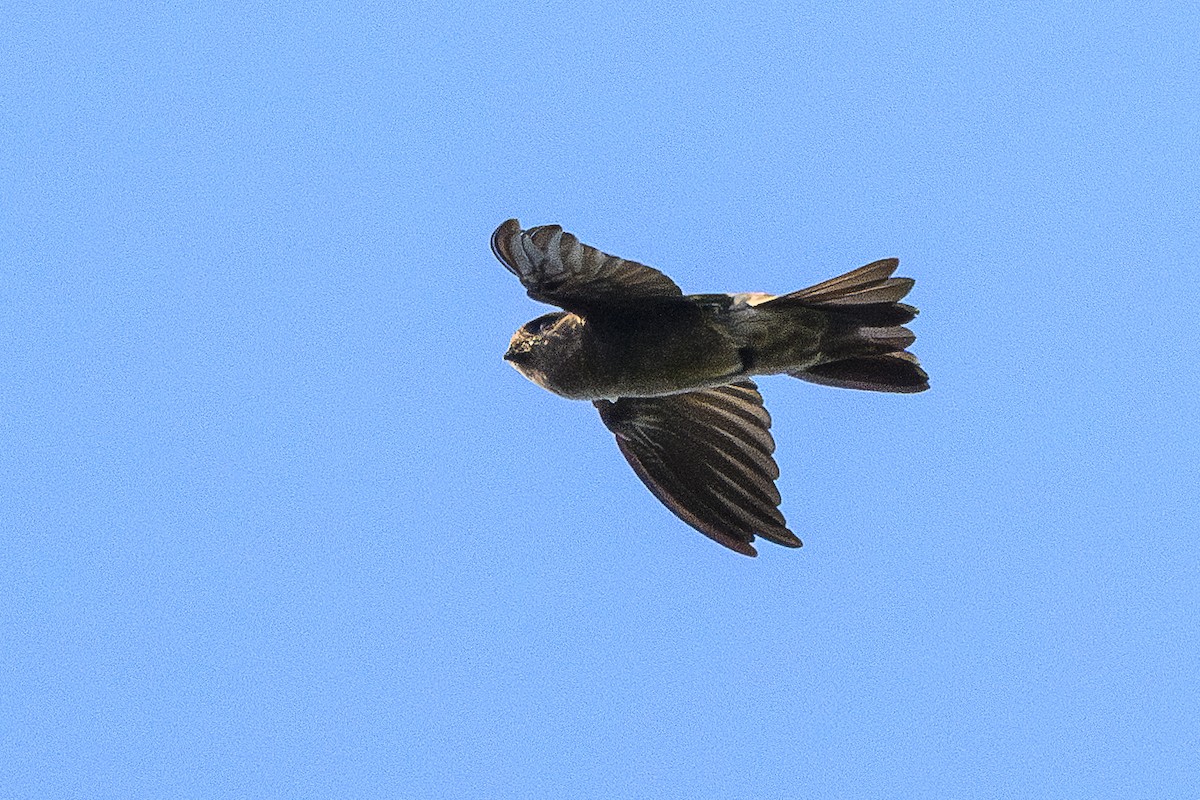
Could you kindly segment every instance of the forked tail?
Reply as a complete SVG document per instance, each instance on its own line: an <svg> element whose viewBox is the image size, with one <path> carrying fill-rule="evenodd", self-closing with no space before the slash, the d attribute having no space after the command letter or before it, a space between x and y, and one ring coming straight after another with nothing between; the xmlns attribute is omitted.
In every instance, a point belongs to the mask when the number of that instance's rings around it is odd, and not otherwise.
<svg viewBox="0 0 1200 800"><path fill-rule="evenodd" d="M782 309L797 307L819 310L828 315L828 326L821 335L819 356L815 364L787 374L815 383L837 387L886 392L913 393L929 389L928 376L914 355L905 350L917 337L903 325L917 316L917 308L900 302L914 285L913 279L890 277L899 265L897 259L883 259L803 290L774 298L762 304L758 308Z"/></svg>

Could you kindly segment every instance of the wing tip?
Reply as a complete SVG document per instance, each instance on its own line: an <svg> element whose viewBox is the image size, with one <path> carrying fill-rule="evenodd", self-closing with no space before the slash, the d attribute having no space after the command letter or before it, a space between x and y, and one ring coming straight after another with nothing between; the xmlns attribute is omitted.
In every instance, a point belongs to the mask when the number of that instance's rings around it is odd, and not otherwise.
<svg viewBox="0 0 1200 800"><path fill-rule="evenodd" d="M802 547L803 543L794 533L786 529L769 533L759 532L751 535L749 540L734 539L726 535L718 534L697 528L701 532L720 544L736 552L749 557L758 557L758 552L751 543L756 535L768 540L775 544L790 548L797 549Z"/></svg>
<svg viewBox="0 0 1200 800"><path fill-rule="evenodd" d="M751 558L757 558L758 554L755 548L750 543L742 543L744 547L731 547L734 551Z"/></svg>
<svg viewBox="0 0 1200 800"><path fill-rule="evenodd" d="M785 547L794 548L801 548L804 544L796 535L789 530L782 531L787 535L773 534L769 536L765 534L760 534L774 543Z"/></svg>
<svg viewBox="0 0 1200 800"><path fill-rule="evenodd" d="M510 218L499 225L492 234L490 244L493 255L513 273L514 269L511 263L511 244L513 236L521 233L520 221L515 218Z"/></svg>

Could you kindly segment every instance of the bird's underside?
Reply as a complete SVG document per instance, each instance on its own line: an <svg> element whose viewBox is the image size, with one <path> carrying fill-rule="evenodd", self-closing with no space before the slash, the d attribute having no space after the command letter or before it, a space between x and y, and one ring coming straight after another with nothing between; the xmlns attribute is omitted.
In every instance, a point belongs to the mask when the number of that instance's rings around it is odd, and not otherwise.
<svg viewBox="0 0 1200 800"><path fill-rule="evenodd" d="M783 373L825 385L889 392L919 392L928 387L927 376L906 348L916 338L903 325L916 315L916 309L900 302L912 286L911 279L890 277L899 263L894 259L879 261L801 291L779 296L758 293L686 296L668 276L645 265L611 256L582 243L556 225L522 230L517 220L508 220L493 233L492 248L498 259L521 280L530 297L566 310L535 319L516 332L505 358L535 383L567 397L592 400L630 466L651 492L679 518L722 545L753 557L755 535L789 547L802 545L780 514L771 420L751 375Z"/></svg>

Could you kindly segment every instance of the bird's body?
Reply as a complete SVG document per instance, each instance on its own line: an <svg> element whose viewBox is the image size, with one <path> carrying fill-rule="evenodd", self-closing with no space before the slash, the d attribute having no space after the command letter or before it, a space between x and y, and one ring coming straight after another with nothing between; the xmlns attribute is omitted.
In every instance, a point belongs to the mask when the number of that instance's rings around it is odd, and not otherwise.
<svg viewBox="0 0 1200 800"><path fill-rule="evenodd" d="M903 325L914 317L917 309L898 302L913 285L910 279L890 277L898 263L893 259L879 261L807 289L780 296L758 293L684 295L670 279L656 270L591 249L555 225L523 230L511 219L493 234L493 252L522 281L531 297L566 309L533 319L516 332L504 357L531 381L566 398L593 401L634 471L659 499L686 522L727 547L752 556L755 533L787 546L801 545L779 514L770 421L751 376L786 373L816 383L875 391L916 392L928 388L927 377L906 347L916 339Z"/></svg>
<svg viewBox="0 0 1200 800"><path fill-rule="evenodd" d="M567 311L540 317L537 334L517 333L506 357L525 375L544 388L568 398L586 400L660 396L725 385L747 377L797 370L814 363L822 331L827 327L826 314L807 308L783 314L756 306L771 295L750 294L732 295L709 294L635 302L581 316Z"/></svg>

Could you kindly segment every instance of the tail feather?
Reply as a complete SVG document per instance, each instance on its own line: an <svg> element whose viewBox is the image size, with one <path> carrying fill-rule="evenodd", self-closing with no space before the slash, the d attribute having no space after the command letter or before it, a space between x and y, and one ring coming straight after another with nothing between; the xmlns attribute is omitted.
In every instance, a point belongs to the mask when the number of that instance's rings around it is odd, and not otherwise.
<svg viewBox="0 0 1200 800"><path fill-rule="evenodd" d="M900 352L882 356L853 357L824 363L790 375L813 383L841 388L898 393L915 393L927 390L929 386L927 374L909 353Z"/></svg>
<svg viewBox="0 0 1200 800"><path fill-rule="evenodd" d="M916 317L919 312L916 308L907 304L895 302L844 306L828 304L809 306L832 312L840 319L866 327L877 328L903 325Z"/></svg>
<svg viewBox="0 0 1200 800"><path fill-rule="evenodd" d="M777 297L763 303L758 307L783 310L791 306L822 310L828 317L828 325L821 335L820 356L815 364L787 373L804 380L825 385L873 391L911 393L928 389L928 377L915 356L905 350L917 337L903 325L917 316L917 308L900 302L915 284L912 279L890 277L898 266L898 259L883 259L803 290Z"/></svg>
<svg viewBox="0 0 1200 800"><path fill-rule="evenodd" d="M907 278L890 278L900 263L897 258L880 260L807 288L773 299L772 303L800 302L809 305L854 305L897 302L905 296L914 284L915 280Z"/></svg>

